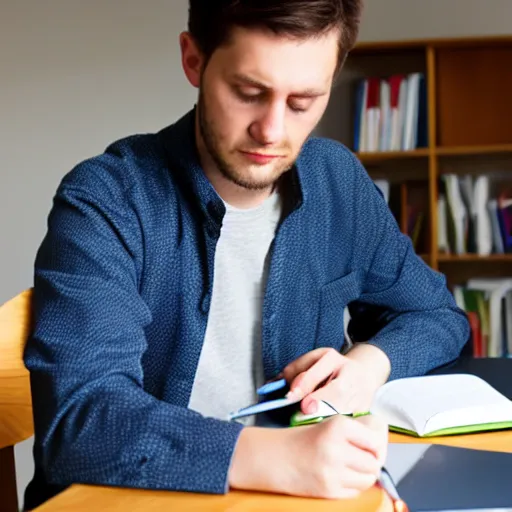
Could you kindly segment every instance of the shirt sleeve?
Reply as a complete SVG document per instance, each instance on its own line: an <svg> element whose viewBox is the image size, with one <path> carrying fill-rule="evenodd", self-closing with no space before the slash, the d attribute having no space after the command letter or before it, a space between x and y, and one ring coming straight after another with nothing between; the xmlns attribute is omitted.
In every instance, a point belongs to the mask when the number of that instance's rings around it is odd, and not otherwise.
<svg viewBox="0 0 512 512"><path fill-rule="evenodd" d="M49 484L63 486L78 483L216 493L225 493L228 488L227 476L233 453L242 425L203 417L193 411L158 400L144 390L141 359L146 349L145 327L151 322L151 313L138 292L137 260L141 242L136 216L127 206L122 188L107 176L91 178L94 174L89 167L86 173L76 173L73 179L66 178L58 189L48 221L48 230L36 257L33 303L34 325L25 353L25 363L30 372L33 397L36 466L42 470ZM82 175L90 176L84 181L94 181L94 187L83 185Z"/></svg>
<svg viewBox="0 0 512 512"><path fill-rule="evenodd" d="M469 337L469 324L465 313L458 308L452 295L448 289L444 275L430 268L415 252L409 237L401 233L396 221L383 198L360 164L355 161L358 177L356 181L355 201L356 209L355 221L357 254L361 255L365 270L363 289L359 300L348 307L353 321L349 331L362 342L362 334L371 336L363 340L383 350L390 359L391 369L390 379L422 375L433 369L456 360Z"/></svg>

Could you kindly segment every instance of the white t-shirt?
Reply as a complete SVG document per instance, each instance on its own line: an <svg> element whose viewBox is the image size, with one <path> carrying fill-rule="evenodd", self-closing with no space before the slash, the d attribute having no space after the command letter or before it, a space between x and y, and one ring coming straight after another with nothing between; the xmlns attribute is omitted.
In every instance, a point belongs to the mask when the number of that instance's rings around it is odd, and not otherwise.
<svg viewBox="0 0 512 512"><path fill-rule="evenodd" d="M278 193L273 193L264 203L252 209L238 209L227 204L215 255L213 291L204 342L189 402L189 408L209 417L227 419L228 414L257 401L256 389L264 383L264 377L261 346L261 329L262 307L269 266L269 251L281 214L281 201ZM246 425L252 423L254 419L250 417L245 420Z"/></svg>

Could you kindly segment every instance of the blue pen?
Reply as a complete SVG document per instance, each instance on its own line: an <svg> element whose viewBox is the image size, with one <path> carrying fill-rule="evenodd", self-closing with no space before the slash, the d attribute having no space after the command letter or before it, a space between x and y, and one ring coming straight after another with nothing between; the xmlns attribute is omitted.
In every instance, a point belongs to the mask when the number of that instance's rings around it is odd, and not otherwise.
<svg viewBox="0 0 512 512"><path fill-rule="evenodd" d="M287 383L286 379L282 378L275 381L272 381L265 384L259 388L257 390L257 395L262 396L266 395L283 388L286 387Z"/></svg>

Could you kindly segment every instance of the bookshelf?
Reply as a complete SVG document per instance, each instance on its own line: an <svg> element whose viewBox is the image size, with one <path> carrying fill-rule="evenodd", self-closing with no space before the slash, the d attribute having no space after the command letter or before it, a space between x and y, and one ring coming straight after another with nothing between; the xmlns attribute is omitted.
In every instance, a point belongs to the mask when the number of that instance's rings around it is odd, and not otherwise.
<svg viewBox="0 0 512 512"><path fill-rule="evenodd" d="M367 152L356 154L372 178L389 180L391 187L390 207L403 231L407 233L407 208L414 202L423 201L427 216L416 251L431 267L445 274L450 287L465 283L469 278L512 276L512 254L493 254L481 257L474 254L457 255L440 253L437 246L438 227L437 206L441 177L447 173L480 175L500 171L502 180L507 181L512 188L512 36L485 37L360 43L351 53L335 85L328 109L318 128L318 134L339 140L353 150L354 144L355 92L358 82L369 77L386 78L394 74L422 73L425 77L427 93L428 147L405 151Z"/></svg>

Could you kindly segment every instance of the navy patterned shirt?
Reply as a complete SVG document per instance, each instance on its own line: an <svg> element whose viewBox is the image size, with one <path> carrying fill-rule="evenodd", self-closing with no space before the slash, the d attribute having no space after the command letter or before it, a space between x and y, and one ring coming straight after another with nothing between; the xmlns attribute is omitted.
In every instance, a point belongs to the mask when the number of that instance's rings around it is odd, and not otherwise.
<svg viewBox="0 0 512 512"><path fill-rule="evenodd" d="M215 249L226 208L200 168L194 137L194 110L159 133L133 136L114 143L103 154L81 163L64 177L56 193L45 236L35 262L34 301L34 327L25 351L25 362L31 374L35 427L35 475L26 492L25 507L31 509L73 483L218 493L227 492L227 473L242 425L203 417L187 408L206 328L211 299ZM350 336L380 347L391 359L391 379L419 375L457 358L470 333L465 314L457 308L442 275L432 270L415 254L410 239L402 234L380 193L354 155L338 142L310 137L295 164L278 185L286 196L286 206L270 250L270 269L263 304L261 341L265 376L270 379L297 357L318 347L344 348L343 309L348 306L352 314Z"/></svg>

